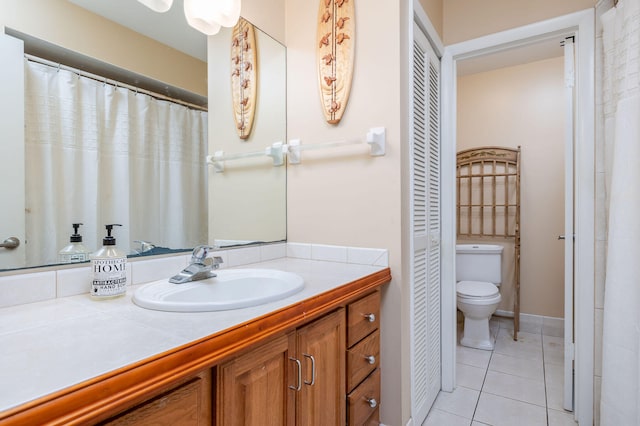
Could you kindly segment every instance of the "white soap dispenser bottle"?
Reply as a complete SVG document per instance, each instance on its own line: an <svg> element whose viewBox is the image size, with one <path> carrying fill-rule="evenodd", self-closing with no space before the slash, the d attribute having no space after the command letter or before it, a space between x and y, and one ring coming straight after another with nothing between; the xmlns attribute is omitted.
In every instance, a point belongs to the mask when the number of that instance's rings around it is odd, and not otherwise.
<svg viewBox="0 0 640 426"><path fill-rule="evenodd" d="M113 226L123 226L119 224L106 224L107 235L103 240L103 246L91 256L91 266L93 277L90 295L96 299L107 299L121 296L126 293L127 282L126 269L127 258L125 253L116 248L116 239L111 235Z"/></svg>
<svg viewBox="0 0 640 426"><path fill-rule="evenodd" d="M82 237L78 231L79 227L83 223L73 223L74 233L70 237L70 243L58 252L58 263L69 263L84 262L89 260L90 252L82 243Z"/></svg>

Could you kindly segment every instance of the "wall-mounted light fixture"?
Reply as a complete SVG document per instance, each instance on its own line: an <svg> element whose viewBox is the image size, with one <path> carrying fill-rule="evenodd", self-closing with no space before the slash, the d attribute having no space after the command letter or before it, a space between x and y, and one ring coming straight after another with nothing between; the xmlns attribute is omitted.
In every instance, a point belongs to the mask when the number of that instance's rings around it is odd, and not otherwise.
<svg viewBox="0 0 640 426"><path fill-rule="evenodd" d="M241 0L184 0L184 11L187 21L190 26L207 35L212 35L217 34L222 26L227 27L233 27L239 19L241 7ZM137 0L141 3L153 10L160 13L168 11L172 7L173 0Z"/></svg>

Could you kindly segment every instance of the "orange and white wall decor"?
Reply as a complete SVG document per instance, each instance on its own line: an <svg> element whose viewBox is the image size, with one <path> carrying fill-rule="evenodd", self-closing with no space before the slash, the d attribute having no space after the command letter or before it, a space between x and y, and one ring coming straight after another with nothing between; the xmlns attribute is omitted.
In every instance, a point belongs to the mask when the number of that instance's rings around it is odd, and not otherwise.
<svg viewBox="0 0 640 426"><path fill-rule="evenodd" d="M347 104L351 87L353 73L355 52L355 0L320 0L318 18L316 54L318 66L318 75L322 106L327 123L336 124L340 122Z"/></svg>
<svg viewBox="0 0 640 426"><path fill-rule="evenodd" d="M242 139L247 139L251 132L255 115L258 79L257 49L254 25L241 17L233 29L231 41L231 88L233 108L233 114L238 135Z"/></svg>

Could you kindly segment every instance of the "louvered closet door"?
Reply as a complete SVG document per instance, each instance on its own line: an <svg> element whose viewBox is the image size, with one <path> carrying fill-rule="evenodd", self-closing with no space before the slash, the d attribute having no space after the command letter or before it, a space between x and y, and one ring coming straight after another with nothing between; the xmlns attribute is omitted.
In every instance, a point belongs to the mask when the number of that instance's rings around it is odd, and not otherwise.
<svg viewBox="0 0 640 426"><path fill-rule="evenodd" d="M440 109L440 62L424 34L418 27L414 25L413 106L413 128L411 144L412 168L411 198L412 202L412 259L411 263L412 281L412 415L415 424L421 424L426 417L441 387L440 264Z"/></svg>

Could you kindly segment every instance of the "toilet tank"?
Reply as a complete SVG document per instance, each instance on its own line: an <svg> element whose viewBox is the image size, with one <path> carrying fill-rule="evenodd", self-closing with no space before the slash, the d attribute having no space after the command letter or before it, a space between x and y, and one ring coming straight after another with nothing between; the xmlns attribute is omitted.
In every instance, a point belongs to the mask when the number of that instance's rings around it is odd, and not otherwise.
<svg viewBox="0 0 640 426"><path fill-rule="evenodd" d="M499 285L502 280L502 268L501 263L503 247L499 245L475 244L458 244L456 247L456 281L481 281L490 282Z"/></svg>

